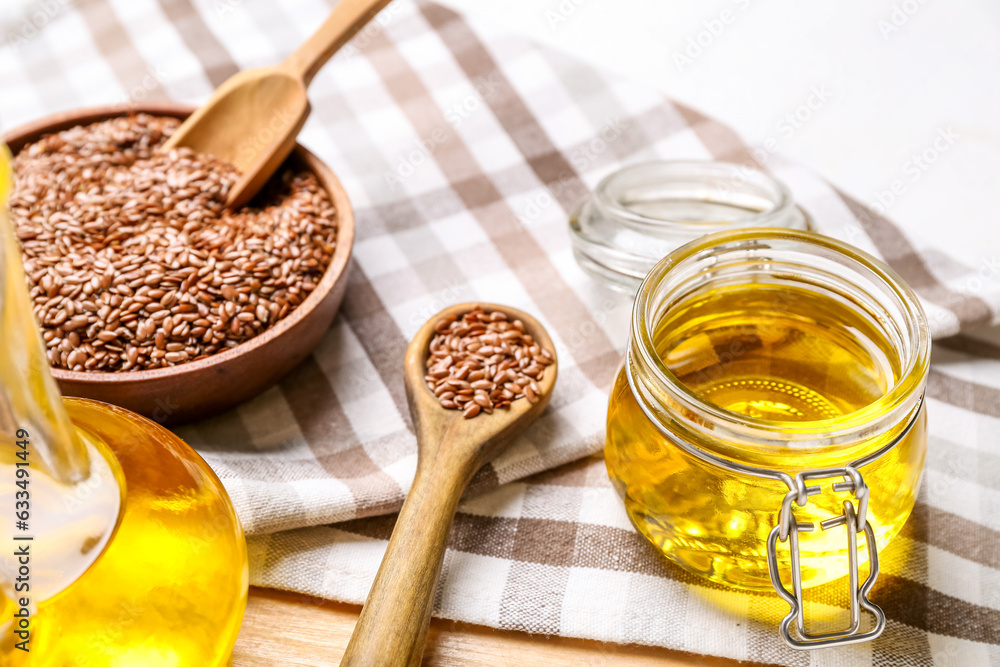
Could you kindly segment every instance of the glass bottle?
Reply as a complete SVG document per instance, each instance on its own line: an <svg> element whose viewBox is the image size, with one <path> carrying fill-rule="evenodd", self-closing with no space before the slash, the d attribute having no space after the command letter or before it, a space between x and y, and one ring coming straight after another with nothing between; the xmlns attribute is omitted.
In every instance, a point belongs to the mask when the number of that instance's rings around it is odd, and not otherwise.
<svg viewBox="0 0 1000 667"><path fill-rule="evenodd" d="M6 198L12 184L9 153L0 144L0 665L50 667L228 665L246 605L248 586L247 552L243 531L224 487L206 463L186 444L162 426L120 408L88 400L62 399L50 374L31 309L18 248L7 215Z"/></svg>

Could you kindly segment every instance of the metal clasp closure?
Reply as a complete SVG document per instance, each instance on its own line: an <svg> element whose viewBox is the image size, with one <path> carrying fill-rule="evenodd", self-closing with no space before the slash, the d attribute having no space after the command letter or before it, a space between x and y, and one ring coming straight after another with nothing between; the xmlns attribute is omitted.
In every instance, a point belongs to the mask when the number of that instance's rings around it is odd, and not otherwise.
<svg viewBox="0 0 1000 667"><path fill-rule="evenodd" d="M666 426L652 407L658 402L636 382L630 357L633 353L630 346L625 366L626 376L632 393L646 417L654 424L666 440L693 457L738 475L782 481L790 488L783 501L778 523L768 536L767 547L769 572L774 588L791 606L791 611L781 624L780 633L787 644L798 649L810 649L868 641L879 636L885 627L885 616L881 609L869 601L867 597L876 580L878 572L878 556L872 528L867 522L868 489L858 469L872 463L888 453L907 437L918 421L923 410L924 396L920 396L903 428L890 440L877 449L843 467L798 473L794 478L786 472L758 467L715 454L681 437ZM821 522L824 531L840 525L847 525L852 594L851 612L852 622L848 629L837 633L810 635L806 634L801 589L801 574L799 562L798 533L812 531L814 526L808 523L798 524L792 513L792 502L803 508L808 502L808 497L822 492L819 487L806 487L806 480L841 478L845 481L833 484L833 492L853 492L857 507L852 502L844 501L844 514ZM778 574L776 549L778 540L791 543L793 594L783 587ZM858 587L857 534L863 530L869 555L870 571L865 583ZM859 633L861 608L875 617L874 627L867 632ZM791 636L790 627L792 620L797 620L797 638Z"/></svg>
<svg viewBox="0 0 1000 667"><path fill-rule="evenodd" d="M878 637L883 631L886 620L884 612L868 599L868 594L875 582L879 571L877 550L872 527L867 521L869 490L857 468L849 467L802 472L793 477L785 476L784 480L789 487L779 512L778 523L770 532L767 542L767 552L770 578L777 593L790 604L791 609L780 625L780 633L787 644L797 649L811 649L864 642ZM806 631L802 589L798 532L812 532L815 526L810 522L797 523L792 510L792 501L801 508L807 504L809 497L823 492L820 486L807 486L806 481L842 477L844 481L832 484L833 492L852 492L858 506L848 499L843 502L844 514L820 522L821 529L826 530L843 525L847 527L849 571L851 591L851 624L847 629L833 633L811 634ZM781 582L777 559L777 542L790 541L793 592L789 592ZM859 573L857 537L859 532L864 532L869 557L870 569L867 579L859 587ZM861 608L874 615L875 625L867 632L860 632ZM796 637L790 632L793 619L796 624Z"/></svg>

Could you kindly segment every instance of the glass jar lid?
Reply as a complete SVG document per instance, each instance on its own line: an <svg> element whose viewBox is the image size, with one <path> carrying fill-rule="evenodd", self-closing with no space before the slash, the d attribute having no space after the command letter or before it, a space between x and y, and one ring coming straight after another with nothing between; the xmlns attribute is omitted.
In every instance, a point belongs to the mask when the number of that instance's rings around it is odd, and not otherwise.
<svg viewBox="0 0 1000 667"><path fill-rule="evenodd" d="M789 229L808 229L808 219L804 212L796 206L787 186L764 172L739 164L704 161L653 161L627 166L605 177L570 218L570 231L576 259L587 272L619 291L634 294L650 269L662 258L680 246L709 233L751 227L771 227Z"/></svg>

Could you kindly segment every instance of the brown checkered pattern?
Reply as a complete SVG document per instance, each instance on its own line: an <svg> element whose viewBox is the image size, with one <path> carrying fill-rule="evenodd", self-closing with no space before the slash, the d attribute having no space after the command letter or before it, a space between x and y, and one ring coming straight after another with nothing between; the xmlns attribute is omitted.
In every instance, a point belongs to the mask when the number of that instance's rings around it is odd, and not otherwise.
<svg viewBox="0 0 1000 667"><path fill-rule="evenodd" d="M364 600L415 467L416 453L400 375L405 344L424 320L446 304L477 299L507 303L537 314L558 341L561 379L551 405L536 426L477 476L456 520L436 602L437 615L496 627L655 645L758 662L788 665L1000 665L1000 455L995 438L1000 426L1000 349L970 337L946 337L999 319L1000 265L989 251L972 267L950 260L807 171L746 146L730 129L688 107L430 3L397 0L316 78L310 91L314 112L300 139L340 174L357 210L357 234L352 281L340 315L315 353L277 387L226 415L180 429L223 478L249 534L252 583L354 602ZM575 264L566 232L567 214L600 178L623 163L656 157L730 160L767 168L788 184L821 231L884 257L921 295L938 341L929 386L930 448L925 479L915 514L883 556L883 573L872 595L891 619L883 637L872 644L806 654L784 648L774 629L787 607L774 596L732 592L672 567L631 528L600 461L607 390L626 339L630 303L591 281ZM324 18L332 3L321 0L66 0L35 35L24 37L6 25L7 45L0 49L0 120L6 128L61 109L116 101L199 100L237 70L278 62ZM814 595L811 610L846 608L843 587L833 584Z"/></svg>

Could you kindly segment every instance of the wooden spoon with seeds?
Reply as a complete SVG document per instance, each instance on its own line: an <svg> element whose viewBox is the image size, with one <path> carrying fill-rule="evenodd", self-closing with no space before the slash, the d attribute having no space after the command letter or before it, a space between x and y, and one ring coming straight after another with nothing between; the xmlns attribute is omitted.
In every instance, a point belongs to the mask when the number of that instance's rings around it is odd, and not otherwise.
<svg viewBox="0 0 1000 667"><path fill-rule="evenodd" d="M551 396L558 373L553 342L541 324L526 313L501 305L463 303L443 310L424 324L409 344L405 359L405 386L419 446L416 476L400 513L380 567L342 661L341 666L419 666L431 616L432 603L444 557L448 534L462 493L477 470L494 457L541 414ZM539 346L551 353L553 362L546 367L534 404L525 398L514 400L509 407L466 419L462 411L443 407L425 380L430 344L439 321L471 312L479 304L487 312L503 312L512 320L520 320Z"/></svg>
<svg viewBox="0 0 1000 667"><path fill-rule="evenodd" d="M241 178L229 191L227 205L236 209L250 201L291 152L298 134L309 115L310 107L306 92L308 85L324 64L391 0L340 0L326 20L308 40L279 66L257 68L237 73L220 86L205 105L192 114L163 146L165 150L181 147L188 147L231 163L242 172Z"/></svg>

